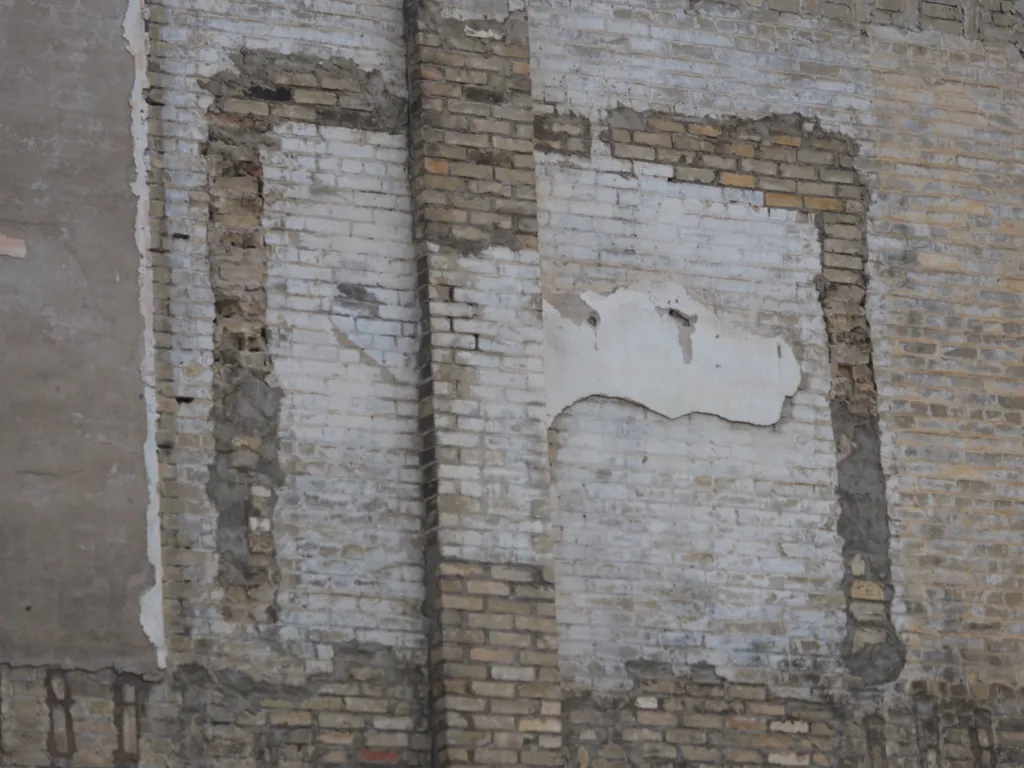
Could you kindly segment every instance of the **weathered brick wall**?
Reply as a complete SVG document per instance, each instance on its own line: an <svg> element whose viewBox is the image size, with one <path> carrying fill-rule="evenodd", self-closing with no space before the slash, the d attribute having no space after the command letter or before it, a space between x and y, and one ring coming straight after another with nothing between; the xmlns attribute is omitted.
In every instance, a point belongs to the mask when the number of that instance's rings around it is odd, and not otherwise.
<svg viewBox="0 0 1024 768"><path fill-rule="evenodd" d="M1019 12L1012 3L859 2L680 3L595 0L165 2L147 4L151 39L149 113L165 611L170 668L147 678L92 671L0 667L0 765L685 765L1000 766L1022 764L1018 479L1021 427L1020 366L1024 79ZM596 315L584 299L642 283L660 297L680 290L702 307L693 315L654 306L689 366L710 320L793 350L800 386L767 425L700 412L669 419L641 400L590 397L552 415L545 329L549 306L590 333L617 320Z"/></svg>
<svg viewBox="0 0 1024 768"><path fill-rule="evenodd" d="M903 764L979 765L1016 758L1018 704L1012 631L1016 551L999 511L1016 493L1008 442L1020 439L1010 369L1021 309L1013 288L1018 232L1006 222L1021 199L1019 136L1022 57L994 31L945 37L871 25L860 34L849 22L710 6L680 10L649 4L544 2L532 8L535 98L544 111L541 211L546 290L609 289L613 276L650 272L706 292L715 309L749 311L748 325L773 333L786 327L779 295L803 297L806 315L832 321L799 355L806 379L794 405L815 391L806 363L821 355L818 437L834 451L820 486L802 470L815 443L803 439L787 460L760 450L712 502L680 458L674 464L681 490L663 500L650 465L664 454L701 459L709 452L724 469L750 445L777 440L802 416L797 408L768 434L739 426L742 444L719 444L731 425L700 416L672 423L629 404L580 403L557 421L553 467L561 536L558 591L562 670L568 680L566 738L578 763L685 759L698 764L817 762L819 748L854 765ZM695 182L728 194L743 188L764 216L802 209L821 232L819 279L760 271L774 247L765 230L751 230L749 207L731 205L696 220L656 213L667 197L703 197L686 191ZM818 546L757 557L778 535L757 516L743 527L743 483L778 462L790 468L785 482L810 504L818 487L822 526ZM821 598L833 622L847 608L846 631L801 607L793 612L816 627L818 644L799 648L800 620L777 632L769 621L785 608L786 591L765 601L746 591L738 601L728 579L763 579L789 562L797 567L794 582L834 564L832 600L810 587L795 600ZM720 139L740 123L783 121L793 113L826 132L857 157L850 165L823 156L840 148L802 144L723 150ZM786 746L771 715L730 694L732 685L761 677L772 681L757 696L776 702L775 717L805 701L822 708L791 728L834 738L833 744ZM836 424L835 394L865 394L853 455ZM679 565L702 557L689 584L706 575L707 613L699 608ZM745 543L751 556L720 576L714 563L728 560L732 535ZM733 607L705 648L707 616L732 598ZM882 439L868 465L856 453L869 444L875 407ZM863 688L844 672L889 678L903 667L897 683ZM853 458L853 482L876 486L843 494L843 468ZM766 494L755 508L761 517L781 503L778 494ZM674 279L664 272L665 251L679 255ZM728 287L745 280L752 282L744 304ZM655 182L667 190L656 199L634 196ZM720 689L687 685L699 671ZM788 249L787 269L802 250L795 236ZM792 652L769 663L773 650L790 641ZM711 244L718 217L733 222ZM848 188L854 170L868 195ZM654 690L662 695L641 704L635 698ZM723 751L742 743L753 751L741 754ZM857 349L870 339L870 360ZM725 524L704 527L713 513Z"/></svg>
<svg viewBox="0 0 1024 768"><path fill-rule="evenodd" d="M778 426L760 428L699 414L672 421L633 404L597 399L580 402L555 421L552 432L553 480L560 531L558 583L563 663L575 680L626 679L627 647L650 661L683 661L697 652L758 677L795 653L825 663L841 629L842 562L834 501L835 463L828 410L828 362L823 319L813 281L822 269L817 229L799 213L763 207L764 192L680 183L657 174L670 169L626 161L597 156L588 169L567 167L548 154L540 165L545 289L552 297L587 290L606 292L644 279L684 284L722 317L748 328L783 329L804 369L802 387Z"/></svg>
<svg viewBox="0 0 1024 768"><path fill-rule="evenodd" d="M167 722L195 721L171 748L180 760L199 760L212 753L290 762L367 760L416 765L425 753L423 571L417 464L415 339L417 318L409 184L406 170L407 116L401 4L326 4L313 12L284 3L246 8L205 2L196 6L155 6L151 101L159 119L157 183L164 195L161 241L169 269L166 311L171 328L164 389L169 442L165 447L165 538L177 672Z"/></svg>

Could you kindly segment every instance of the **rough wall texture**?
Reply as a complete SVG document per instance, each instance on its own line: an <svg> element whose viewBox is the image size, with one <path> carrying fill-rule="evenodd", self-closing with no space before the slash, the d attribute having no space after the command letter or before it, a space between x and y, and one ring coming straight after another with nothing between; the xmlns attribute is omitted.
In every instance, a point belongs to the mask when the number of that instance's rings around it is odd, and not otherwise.
<svg viewBox="0 0 1024 768"><path fill-rule="evenodd" d="M147 555L148 482L146 472L147 411L141 374L145 354L135 228L137 199L131 185L136 175L129 101L137 73L123 36L128 0L103 0L87 7L72 3L55 29L51 6L0 2L0 148L4 167L0 188L0 330L5 362L0 373L0 484L4 498L0 532L0 664L56 664L98 668L117 663L136 672L156 668L156 649L141 624L141 598L157 577Z"/></svg>
<svg viewBox="0 0 1024 768"><path fill-rule="evenodd" d="M865 0L746 3L586 0L237 2L165 0L148 4L150 201L156 311L161 513L168 670L139 669L122 646L94 670L61 658L44 667L0 663L0 765L464 765L678 766L682 765L1003 766L1024 765L1019 527L1021 269L1024 142L1024 26L1014 3ZM546 305L596 340L621 318L594 311L620 288L651 287L644 311L677 358L615 371L615 399L596 386L549 413L549 394L566 384L544 345ZM677 419L646 397L650 375L704 387L707 316L760 342L753 358L720 363L732 399L766 399L765 373L746 371L766 350L799 365L799 386L771 388L783 407L744 409L711 392ZM2 231L0 253L21 256L22 230Z"/></svg>

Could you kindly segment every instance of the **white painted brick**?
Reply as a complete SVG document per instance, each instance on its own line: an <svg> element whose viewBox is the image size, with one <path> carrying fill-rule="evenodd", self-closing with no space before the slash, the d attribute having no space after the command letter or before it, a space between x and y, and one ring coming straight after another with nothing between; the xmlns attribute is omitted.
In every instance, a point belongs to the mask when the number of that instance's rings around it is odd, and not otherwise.
<svg viewBox="0 0 1024 768"><path fill-rule="evenodd" d="M541 232L546 291L610 290L638 279L673 280L698 291L723 318L768 335L783 331L797 347L807 387L782 423L772 428L753 428L698 414L671 422L633 405L600 400L580 402L555 422L553 470L559 541L559 620L563 635L585 641L586 653L572 654L562 642L563 674L585 680L594 650L607 659L603 667L612 680L623 675L623 654L640 652L643 658L681 663L696 661L687 649L694 645L734 652L764 641L764 622L809 626L809 636L834 645L842 635L842 613L801 612L807 595L801 590L780 590L774 580L792 575L812 579L824 589L837 589L842 570L833 493L835 464L827 402L828 375L821 310L814 291L797 292L821 270L817 230L794 215L771 216L760 193L670 182L652 175L628 180L633 192L618 195L616 203L591 203L606 182L622 187L622 177L580 171L544 161L538 167L545 226ZM595 231L602 270L593 269L593 255L579 260L559 245ZM806 486L783 508L780 493L798 477ZM662 641L664 633L687 631L694 642L679 646ZM736 576L755 578L736 591L724 586ZM590 564L597 572L580 580Z"/></svg>

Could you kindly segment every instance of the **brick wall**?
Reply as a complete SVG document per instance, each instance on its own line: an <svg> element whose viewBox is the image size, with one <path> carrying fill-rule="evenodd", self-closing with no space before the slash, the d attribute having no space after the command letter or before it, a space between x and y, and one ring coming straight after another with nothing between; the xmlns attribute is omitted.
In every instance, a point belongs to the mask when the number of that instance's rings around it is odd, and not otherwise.
<svg viewBox="0 0 1024 768"><path fill-rule="evenodd" d="M1020 204L1017 144L1008 115L1019 113L1020 58L1014 47L873 26L854 34L846 23L709 7L681 10L594 3L549 2L533 9L535 99L548 114L541 187L544 273L560 280L558 291L612 275L657 271L664 277L661 239L674 237L686 282L703 287L725 247L749 232L749 212L735 205L692 222L676 213L659 217L654 199L617 212L653 175L674 196L691 184L746 190L768 213L780 204L804 211L819 229L824 259L817 285L759 271L772 241L763 235L735 245L736 259L715 276L725 286L749 279L759 284L744 296L722 288L709 300L716 308L777 306L780 291L798 291L808 311L835 278L852 289L868 280L866 306L810 345L810 354L832 354L821 395L845 391L836 357L825 341L848 342L868 333L881 439L873 462L887 499L874 498L876 521L888 516L891 541L864 569L850 544L872 528L822 527L843 539L833 577L845 583L824 615L837 619L846 602L847 627L830 638L818 618L818 643L765 664L773 649L793 640L795 649L801 626L790 622L783 633L764 625L763 637L744 642L742 630L784 608L778 598L759 602L746 594L708 647L693 589L652 601L651 573L675 574L696 549L706 553L696 578L714 573L715 543L735 533L736 517L709 531L689 469L675 464L681 486L667 521L652 483L633 485L633 477L648 478L650 462L671 444L677 456L702 456L704 419L686 418L687 430L623 403L579 403L556 424L559 450L552 469L560 493L561 571L573 575L559 583L562 669L580 692L566 739L587 748L573 759L594 761L593 739L618 761L676 757L667 744L695 743L720 749L728 718L699 737L678 731L686 711L744 714L745 703L729 700L729 687L699 702L672 700L680 715L628 713L640 684L629 664L670 662L678 686L706 664L734 684L760 675L775 678L764 694L812 700L824 687L847 691L851 711L828 715L834 752L850 764L980 764L1015 759L1016 676L1002 668L1016 647L1005 607L1015 555L996 510L1015 482L1006 472L1015 460L998 447L1016 429L1010 385L970 384L982 369L1001 379L1007 372L1006 323L1015 330L1020 302L1005 290L1015 234L1005 224L1010 198ZM743 147L723 158L712 146L741 124L798 114L842 142L855 141L855 161L824 170L795 167L802 160L798 146L782 149L775 158ZM855 170L868 196L849 190L868 207L859 225L841 203L808 209L808 196L841 197ZM754 557L774 534L759 519L742 538L751 555L730 577L765 576ZM844 509L842 440L833 442L839 495L823 480L822 507L850 520ZM885 676L900 668L900 643L906 646L906 664L895 684L863 687L845 673L872 668ZM756 755L686 758L717 764L785 760L770 753L778 739L762 737ZM741 480L709 504L721 516L733 510ZM984 449L958 431L973 434L969 413L988 420ZM810 546L798 568L823 567L829 550ZM763 310L746 322L772 332L786 325ZM593 146L586 160L567 143L585 129ZM734 223L714 246L705 245L717 217ZM810 498L815 484L792 469L786 479ZM760 452L740 477L755 476L775 455ZM829 271L854 267L866 252L863 277L849 280ZM807 461L808 441L784 463L798 469ZM807 765L817 758L806 743L792 759ZM777 494L760 497L761 516L780 503ZM851 369L854 390L871 379ZM677 530L682 543L654 548ZM638 530L635 554L623 530ZM742 440L770 439L747 427ZM874 567L874 585L855 583ZM775 555L770 567L784 567L788 554ZM713 454L727 468L729 448ZM612 448L603 464L596 446ZM984 294L988 311L971 307Z"/></svg>
<svg viewBox="0 0 1024 768"><path fill-rule="evenodd" d="M151 180L156 287L163 550L170 669L145 679L104 671L0 668L0 765L714 765L978 766L1020 763L1019 498L1022 171L1021 28L1013 5L892 2L728 4L554 0L466 2L149 3ZM731 325L788 342L801 366L802 383L775 425L757 426L699 413L669 420L637 404L594 397L571 406L547 429L542 299L609 291L642 279L682 286Z"/></svg>

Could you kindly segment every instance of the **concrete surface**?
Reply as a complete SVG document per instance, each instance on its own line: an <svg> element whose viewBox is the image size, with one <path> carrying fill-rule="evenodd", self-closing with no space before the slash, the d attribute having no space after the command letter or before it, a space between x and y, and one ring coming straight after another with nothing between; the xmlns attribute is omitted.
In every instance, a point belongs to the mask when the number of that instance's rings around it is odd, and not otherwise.
<svg viewBox="0 0 1024 768"><path fill-rule="evenodd" d="M135 168L129 103L136 71L122 36L128 1L27 3L0 1L0 153L4 169L0 186L0 341L5 363L0 370L0 485L4 495L0 537L0 663L143 670L155 664L155 652L140 623L140 597L154 579L146 548L147 481L144 461L147 421L140 367L144 345L138 281L139 255L135 240L136 198L132 190Z"/></svg>

